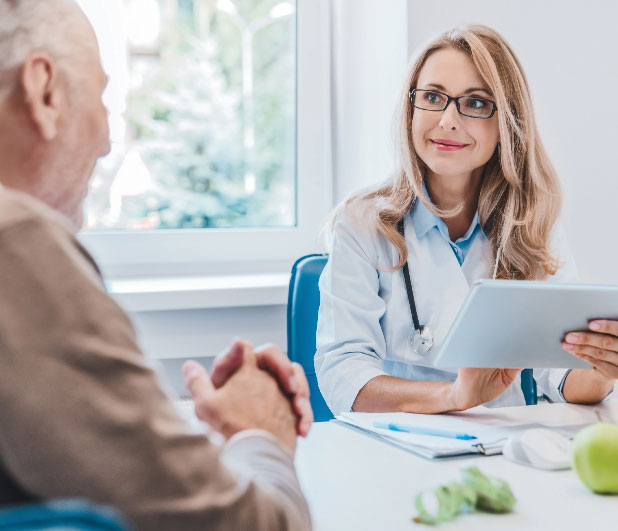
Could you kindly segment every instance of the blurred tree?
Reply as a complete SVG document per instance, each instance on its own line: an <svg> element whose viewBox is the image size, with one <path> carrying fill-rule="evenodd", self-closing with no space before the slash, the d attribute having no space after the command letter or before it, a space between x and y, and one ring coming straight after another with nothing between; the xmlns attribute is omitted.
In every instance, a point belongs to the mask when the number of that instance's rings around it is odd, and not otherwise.
<svg viewBox="0 0 618 531"><path fill-rule="evenodd" d="M295 221L295 75L296 65L295 42L295 17L289 16L277 20L256 32L253 42L254 67L253 71L254 97L255 151L250 161L243 149L243 119L245 119L241 86L241 37L238 30L223 12L216 10L216 0L158 0L164 19L157 49L135 53L129 59L134 88L128 96L126 119L130 136L121 155L115 155L122 164L111 186L99 188L108 191L111 205L106 213L88 213L93 225L120 228L188 228L292 225ZM265 16L278 0L232 0L242 18L248 21ZM255 190L248 190L244 178L247 163L256 177ZM94 200L90 202L99 208L102 202ZM140 181L135 174L143 174ZM141 184L130 184L137 179Z"/></svg>
<svg viewBox="0 0 618 531"><path fill-rule="evenodd" d="M187 20L179 22L178 27L169 27L163 35L164 45L157 63L139 89L130 95L127 117L135 136L137 149L149 170L156 185L155 190L135 199L133 203L141 203L143 217L151 210L155 196L160 219L159 227L203 227L226 226L243 216L247 209L243 188L239 125L236 117L238 105L238 91L228 87L218 67L214 43L197 38L191 31L186 31Z"/></svg>

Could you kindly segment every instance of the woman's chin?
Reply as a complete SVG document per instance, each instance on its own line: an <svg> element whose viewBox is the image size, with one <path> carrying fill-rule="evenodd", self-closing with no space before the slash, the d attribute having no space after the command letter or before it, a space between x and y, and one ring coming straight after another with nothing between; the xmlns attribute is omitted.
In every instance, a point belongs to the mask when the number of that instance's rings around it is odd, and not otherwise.
<svg viewBox="0 0 618 531"><path fill-rule="evenodd" d="M466 167L461 164L455 164L450 161L447 162L443 161L431 161L430 164L427 164L430 174L434 174L439 175L443 177L448 177L450 176L455 177L467 173Z"/></svg>

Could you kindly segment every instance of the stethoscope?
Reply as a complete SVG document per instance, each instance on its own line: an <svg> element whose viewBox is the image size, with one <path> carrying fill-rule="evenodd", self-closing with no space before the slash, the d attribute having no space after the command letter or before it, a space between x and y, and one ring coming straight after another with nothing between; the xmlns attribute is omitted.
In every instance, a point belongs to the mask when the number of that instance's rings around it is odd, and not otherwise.
<svg viewBox="0 0 618 531"><path fill-rule="evenodd" d="M409 269L407 260L402 267L409 305L414 328L410 334L408 340L410 348L413 354L423 356L427 354L433 346L434 340L434 336L432 330L428 327L420 324L416 307ZM398 222L398 232L405 238L405 231L404 226L405 216Z"/></svg>
<svg viewBox="0 0 618 531"><path fill-rule="evenodd" d="M408 343L412 354L419 356L424 356L430 351L434 343L434 335L432 330L428 327L420 324L418 317L407 260L402 267L410 310L414 328L409 336ZM496 254L492 278L495 279L503 245L500 245ZM405 238L405 231L404 227L405 215L398 223L398 232Z"/></svg>

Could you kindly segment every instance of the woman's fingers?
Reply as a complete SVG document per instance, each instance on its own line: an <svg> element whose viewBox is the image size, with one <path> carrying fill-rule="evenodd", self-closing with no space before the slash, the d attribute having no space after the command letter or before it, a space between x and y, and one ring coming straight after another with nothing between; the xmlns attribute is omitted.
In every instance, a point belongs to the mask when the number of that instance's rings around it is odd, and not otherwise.
<svg viewBox="0 0 618 531"><path fill-rule="evenodd" d="M599 320L594 320L589 323L589 329L595 332L607 334L614 336L618 336L618 321L614 320Z"/></svg>
<svg viewBox="0 0 618 531"><path fill-rule="evenodd" d="M574 348L566 350L578 356L584 355L590 358L611 363L618 365L618 353L608 350L592 346L586 345L578 345Z"/></svg>
<svg viewBox="0 0 618 531"><path fill-rule="evenodd" d="M565 335L564 342L565 348L568 350L577 350L578 347L587 346L608 351L618 352L618 337L606 333L584 332L571 332ZM576 348L569 348L570 345Z"/></svg>
<svg viewBox="0 0 618 531"><path fill-rule="evenodd" d="M607 333L595 332L590 333L584 332L566 334L562 347L572 354L587 362L600 372L604 377L614 379L618 378L618 338ZM617 324L616 321L593 321L590 325L591 328L598 328L609 332ZM594 323L599 323L598 327Z"/></svg>
<svg viewBox="0 0 618 531"><path fill-rule="evenodd" d="M455 388L456 404L457 409L464 410L474 406L488 402L500 396L513 382L522 369L471 368L460 368L458 371L458 376L454 384Z"/></svg>

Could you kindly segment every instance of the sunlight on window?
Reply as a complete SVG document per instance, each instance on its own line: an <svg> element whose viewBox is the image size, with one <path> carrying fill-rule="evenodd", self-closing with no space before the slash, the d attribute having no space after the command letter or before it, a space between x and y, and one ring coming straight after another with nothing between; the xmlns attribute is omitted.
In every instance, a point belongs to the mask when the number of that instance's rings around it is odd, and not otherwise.
<svg viewBox="0 0 618 531"><path fill-rule="evenodd" d="M296 37L295 2L271 0L106 0L79 0L98 33L103 64L111 80L104 98L110 112L112 152L99 162L93 177L85 214L87 229L140 229L291 226L295 224L296 108Z"/></svg>

